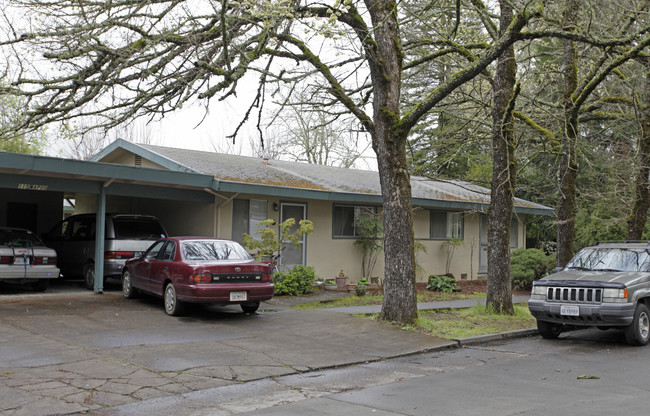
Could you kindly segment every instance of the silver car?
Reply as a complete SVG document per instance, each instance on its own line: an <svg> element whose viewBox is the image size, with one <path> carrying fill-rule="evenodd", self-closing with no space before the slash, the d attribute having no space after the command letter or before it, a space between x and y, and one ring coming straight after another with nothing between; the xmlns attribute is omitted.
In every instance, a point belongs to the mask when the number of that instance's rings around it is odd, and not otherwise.
<svg viewBox="0 0 650 416"><path fill-rule="evenodd" d="M29 230L20 228L0 227L0 281L29 284L37 291L43 291L47 289L50 280L59 278L59 270L56 266L57 258L55 250L46 247L40 239Z"/></svg>
<svg viewBox="0 0 650 416"><path fill-rule="evenodd" d="M567 265L564 269L533 283L532 293L528 305L532 315L536 318L539 331L544 338L556 338L565 326L591 326L603 329L618 327L624 329L626 340L633 345L647 345L650 339L650 242L604 242L582 249Z"/></svg>

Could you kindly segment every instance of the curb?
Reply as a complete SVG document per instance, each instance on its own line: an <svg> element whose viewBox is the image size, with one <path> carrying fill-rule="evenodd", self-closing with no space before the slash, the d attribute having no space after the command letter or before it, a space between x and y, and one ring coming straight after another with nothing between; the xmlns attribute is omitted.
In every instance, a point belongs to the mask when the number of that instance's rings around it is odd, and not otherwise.
<svg viewBox="0 0 650 416"><path fill-rule="evenodd" d="M537 329L522 329L524 330L519 330L500 333L482 335L478 336L464 338L453 340L459 343L460 348L470 345L476 345L489 342L496 341L527 337L529 336L538 335L539 333Z"/></svg>

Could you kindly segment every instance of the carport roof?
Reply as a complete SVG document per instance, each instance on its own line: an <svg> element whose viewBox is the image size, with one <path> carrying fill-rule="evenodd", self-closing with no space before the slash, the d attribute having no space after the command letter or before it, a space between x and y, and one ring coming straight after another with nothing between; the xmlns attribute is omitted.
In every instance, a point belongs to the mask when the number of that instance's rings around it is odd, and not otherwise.
<svg viewBox="0 0 650 416"><path fill-rule="evenodd" d="M35 155L0 152L0 187L29 190L43 190L65 192L77 192L97 194L102 186L106 189L108 194L135 196L162 197L175 199L210 200L204 189L216 187L214 176L191 172L139 168L129 166Z"/></svg>
<svg viewBox="0 0 650 416"><path fill-rule="evenodd" d="M381 203L381 192L378 172L350 169L277 160L267 160L258 158L142 144L135 144L122 140L117 140L95 156L92 160L110 160L111 153L120 150L126 150L172 171L209 175L216 179L211 186L213 191L248 193L286 197L296 197L355 203ZM413 204L417 206L452 209L484 209L489 205L490 195L489 189L458 180L442 181L412 175L411 181L412 185ZM532 214L551 215L554 210L543 205L517 198L515 202L515 211L519 213Z"/></svg>

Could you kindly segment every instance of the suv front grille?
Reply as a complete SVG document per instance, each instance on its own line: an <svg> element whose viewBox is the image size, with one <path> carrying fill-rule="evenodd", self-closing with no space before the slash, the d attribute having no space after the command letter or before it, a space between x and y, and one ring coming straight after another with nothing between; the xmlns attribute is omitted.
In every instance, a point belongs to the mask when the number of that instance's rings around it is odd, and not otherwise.
<svg viewBox="0 0 650 416"><path fill-rule="evenodd" d="M547 301L552 302L564 302L583 303L598 304L602 302L602 298L603 288L586 288L564 287L548 287L547 292Z"/></svg>

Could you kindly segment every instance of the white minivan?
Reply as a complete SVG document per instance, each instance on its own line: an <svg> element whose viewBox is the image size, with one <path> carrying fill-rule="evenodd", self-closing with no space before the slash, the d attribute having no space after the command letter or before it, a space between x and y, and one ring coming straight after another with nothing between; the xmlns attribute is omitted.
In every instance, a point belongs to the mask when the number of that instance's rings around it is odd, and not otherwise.
<svg viewBox="0 0 650 416"><path fill-rule="evenodd" d="M42 237L48 246L56 250L57 256L57 265L61 270L62 277L83 277L86 288L93 289L94 283L95 241L96 214L90 213L71 216L61 221ZM127 259L137 256L148 248L156 240L167 236L166 231L155 216L132 214L106 214L104 265L104 278L121 279L122 268Z"/></svg>

